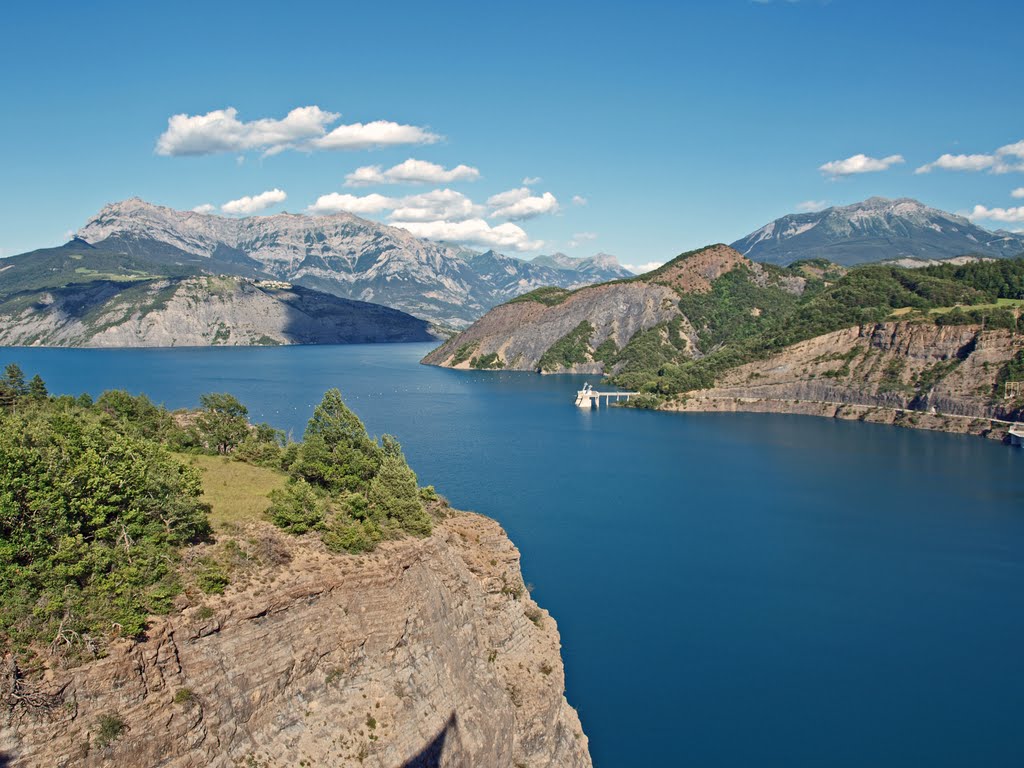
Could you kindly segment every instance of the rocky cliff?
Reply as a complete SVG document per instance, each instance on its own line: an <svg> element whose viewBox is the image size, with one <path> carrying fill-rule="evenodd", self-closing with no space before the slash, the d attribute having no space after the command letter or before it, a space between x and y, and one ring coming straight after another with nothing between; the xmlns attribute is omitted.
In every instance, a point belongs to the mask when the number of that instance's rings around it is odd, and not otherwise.
<svg viewBox="0 0 1024 768"><path fill-rule="evenodd" d="M428 322L380 305L346 299L285 283L242 278L209 276L136 280L100 280L20 293L0 303L0 345L102 347L133 347L308 344L420 341L433 339Z"/></svg>
<svg viewBox="0 0 1024 768"><path fill-rule="evenodd" d="M655 271L635 278L594 285L573 291L550 289L535 291L492 310L465 331L451 339L425 357L422 363L454 368L495 367L511 370L540 370L551 373L611 373L623 365L630 355L627 345L645 331L660 332L684 356L699 357L703 352L698 325L680 309L680 296L709 294L715 281L727 274L739 275L738 280L750 286L750 296L774 294L799 295L806 284L803 277L768 272L764 266L748 261L732 248L719 244L683 254ZM759 318L762 311L752 305L744 310Z"/></svg>
<svg viewBox="0 0 1024 768"><path fill-rule="evenodd" d="M929 323L891 322L852 327L797 343L768 358L727 370L713 388L686 393L664 405L664 409L688 411L745 411L797 413L875 421L951 431L985 433L1000 438L1006 429L999 421L1020 418L1019 403L1004 400L998 386L999 375L1009 361L1024 350L1024 336L1004 329L983 330L979 325L938 326Z"/></svg>
<svg viewBox="0 0 1024 768"><path fill-rule="evenodd" d="M594 329L587 342L593 350L610 339L619 347L624 346L637 333L679 316L675 294L669 287L641 282L622 282L596 286L567 295L561 303L550 306L539 300L520 300L497 307L466 330L423 358L425 364L467 369L474 361L494 354L506 370L536 371L545 352L582 323L589 322ZM557 372L601 372L604 363L592 360L558 368Z"/></svg>
<svg viewBox="0 0 1024 768"><path fill-rule="evenodd" d="M160 768L315 766L590 766L588 746L575 711L566 702L557 628L553 619L533 602L523 586L518 553L496 522L476 515L453 512L430 537L386 543L369 556L331 555L316 541L286 537L265 525L252 524L236 537L246 562L257 563L222 596L184 597L177 614L155 620L144 641L115 644L106 657L69 669L51 670L43 681L24 682L9 666L1 687L12 706L0 707L0 764L11 768L129 766Z"/></svg>
<svg viewBox="0 0 1024 768"><path fill-rule="evenodd" d="M293 282L347 298L384 304L443 325L462 328L498 303L543 285L576 287L629 274L609 256L535 264L491 251L481 254L415 237L405 230L344 213L322 216L287 214L234 218L171 209L134 198L107 205L77 232L80 239L102 249L169 263L200 263L213 272L273 278Z"/></svg>

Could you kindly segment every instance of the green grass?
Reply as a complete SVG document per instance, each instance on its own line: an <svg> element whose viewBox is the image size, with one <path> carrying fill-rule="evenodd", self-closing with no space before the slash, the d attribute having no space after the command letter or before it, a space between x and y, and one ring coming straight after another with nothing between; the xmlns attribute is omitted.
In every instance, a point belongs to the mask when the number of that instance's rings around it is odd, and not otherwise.
<svg viewBox="0 0 1024 768"><path fill-rule="evenodd" d="M560 304L573 294L571 290L553 286L548 286L539 288L517 297L507 302L509 304L527 302L534 302L543 304L546 306L554 306Z"/></svg>
<svg viewBox="0 0 1024 768"><path fill-rule="evenodd" d="M956 308L965 309L969 309L973 311L994 309L1019 307L1024 308L1024 299L1015 299L1001 298L992 303L975 304L965 305L959 305L931 308L927 311L932 315L939 314L944 314L949 312Z"/></svg>
<svg viewBox="0 0 1024 768"><path fill-rule="evenodd" d="M211 505L210 524L217 529L222 529L225 525L242 523L261 518L271 503L266 495L275 489L284 487L287 478L285 474L271 469L254 466L220 456L176 454L180 460L197 468L202 472L203 501Z"/></svg>

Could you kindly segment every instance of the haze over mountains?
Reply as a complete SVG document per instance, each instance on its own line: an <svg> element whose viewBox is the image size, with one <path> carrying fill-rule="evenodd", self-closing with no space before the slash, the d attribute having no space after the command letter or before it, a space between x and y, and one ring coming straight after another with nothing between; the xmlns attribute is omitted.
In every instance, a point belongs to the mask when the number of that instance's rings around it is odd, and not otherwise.
<svg viewBox="0 0 1024 768"><path fill-rule="evenodd" d="M1024 253L1024 235L1003 230L993 232L976 225L964 217L935 209L909 198L891 199L874 197L852 205L832 207L818 212L789 214L773 221L734 243L732 247L751 260L784 265L803 259L822 258L843 265L904 258L943 259L969 254L997 258L1014 257Z"/></svg>
<svg viewBox="0 0 1024 768"><path fill-rule="evenodd" d="M540 286L577 287L594 282L632 275L611 257L576 260L560 254L530 263L491 251L482 254L418 238L403 230L344 213L320 216L288 214L240 218L229 218L167 208L134 198L106 206L76 234L80 238L103 249L175 262L200 263L209 271L285 280L343 297L383 304L442 325L463 327L495 305Z"/></svg>

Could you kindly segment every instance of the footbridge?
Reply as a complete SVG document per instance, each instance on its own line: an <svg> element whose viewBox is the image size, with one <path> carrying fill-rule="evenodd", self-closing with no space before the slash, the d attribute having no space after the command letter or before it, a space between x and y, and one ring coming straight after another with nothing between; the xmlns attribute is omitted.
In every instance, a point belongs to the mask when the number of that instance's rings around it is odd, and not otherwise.
<svg viewBox="0 0 1024 768"><path fill-rule="evenodd" d="M590 383L585 383L583 388L577 392L575 404L577 407L590 409L601 406L601 398L606 398L605 405L609 404L614 397L617 402L620 398L625 398L627 402L631 396L635 396L641 393L636 392L602 392L594 390Z"/></svg>

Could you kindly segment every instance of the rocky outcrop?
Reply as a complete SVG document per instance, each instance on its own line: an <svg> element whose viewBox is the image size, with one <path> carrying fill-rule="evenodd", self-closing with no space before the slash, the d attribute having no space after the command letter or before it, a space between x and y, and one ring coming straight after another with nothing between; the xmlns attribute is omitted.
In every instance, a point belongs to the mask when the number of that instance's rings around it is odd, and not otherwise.
<svg viewBox="0 0 1024 768"><path fill-rule="evenodd" d="M495 308L469 328L426 356L422 363L455 368L474 367L474 361L509 370L540 370L547 351L588 322L592 331L585 340L586 354L573 362L544 360L543 373L610 373L616 369L605 365L606 355L597 351L604 345L611 346L611 354L621 350L640 333L663 325L662 334L674 333L673 346L687 355L699 356L698 333L679 308L680 295L709 293L715 280L739 268L755 286L800 295L807 280L797 275L769 276L765 268L746 259L730 247L719 244L683 254L658 269L636 278L594 285L570 292L537 291ZM674 321L679 321L673 330L666 326Z"/></svg>
<svg viewBox="0 0 1024 768"><path fill-rule="evenodd" d="M200 595L177 615L155 619L145 641L118 643L102 658L72 669L54 670L32 684L41 707L20 703L0 709L0 764L14 768L128 766L155 768L318 766L590 766L587 738L566 698L556 622L525 593L517 551L496 522L476 515L454 512L427 538L384 543L374 554L356 557L330 554L316 541L294 539L257 524L237 537L243 550L271 547L278 565L255 568L221 597Z"/></svg>
<svg viewBox="0 0 1024 768"><path fill-rule="evenodd" d="M671 289L663 286L634 281L601 285L577 291L555 306L548 306L538 301L518 301L495 308L468 329L429 354L422 360L426 364L457 368L470 368L472 358L495 354L503 361L505 369L529 371L537 369L541 358L549 348L583 322L589 322L595 328L588 344L595 349L610 338L620 349L637 333L680 316L677 297ZM582 364L558 370L563 373L601 372L602 363Z"/></svg>
<svg viewBox="0 0 1024 768"><path fill-rule="evenodd" d="M220 276L131 281L99 281L21 295L0 305L0 345L100 347L164 347L177 346L322 344L418 341L435 339L427 322L399 311L371 303L349 300L286 283Z"/></svg>
<svg viewBox="0 0 1024 768"><path fill-rule="evenodd" d="M669 410L698 411L746 411L814 414L958 431L1001 434L1000 420L1018 418L1017 406L1003 400L996 386L999 373L1012 358L1024 349L1024 336L1003 329L985 330L975 325L940 326L921 322L889 322L853 327L797 343L772 356L728 370L712 389L690 392L662 407Z"/></svg>

